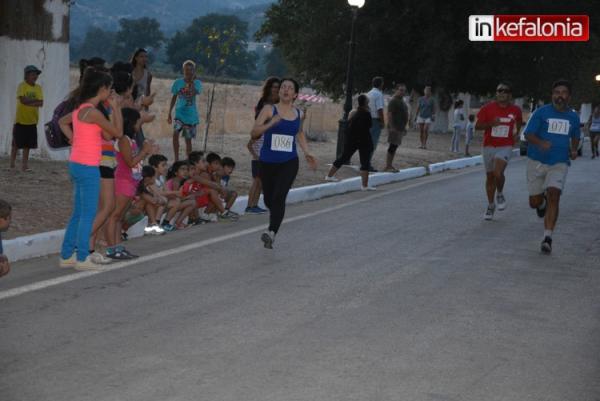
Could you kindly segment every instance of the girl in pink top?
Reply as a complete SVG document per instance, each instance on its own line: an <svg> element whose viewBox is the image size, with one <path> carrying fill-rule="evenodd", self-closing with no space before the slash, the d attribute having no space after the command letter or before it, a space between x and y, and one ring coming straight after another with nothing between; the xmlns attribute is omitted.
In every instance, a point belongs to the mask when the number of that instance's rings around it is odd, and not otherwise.
<svg viewBox="0 0 600 401"><path fill-rule="evenodd" d="M100 178L99 167L101 158L102 136L106 134L106 138L122 136L122 122L119 98L111 95L112 78L108 73L89 67L84 73L79 90L76 93L76 109L71 113L61 118L59 123L64 132L71 135L73 144L69 164L69 170L74 187L74 202L73 213L67 227L61 251L60 267L74 267L79 270L95 270L101 268L99 261L92 258L89 249L89 241L95 215L97 210L100 188ZM97 108L99 103L108 100L113 111L109 120ZM72 132L68 124L72 123L73 127Z"/></svg>
<svg viewBox="0 0 600 401"><path fill-rule="evenodd" d="M152 142L145 141L141 150L139 151L134 140L135 134L139 131L141 124L141 118L140 114L137 110L130 108L122 109L124 135L117 141L117 166L115 172L115 185L116 205L108 220L107 227L107 240L108 246L106 252L106 256L115 260L124 260L137 257L117 243L120 238L121 226L125 213L131 202L135 196L138 182L134 177L133 169L141 163L152 151Z"/></svg>

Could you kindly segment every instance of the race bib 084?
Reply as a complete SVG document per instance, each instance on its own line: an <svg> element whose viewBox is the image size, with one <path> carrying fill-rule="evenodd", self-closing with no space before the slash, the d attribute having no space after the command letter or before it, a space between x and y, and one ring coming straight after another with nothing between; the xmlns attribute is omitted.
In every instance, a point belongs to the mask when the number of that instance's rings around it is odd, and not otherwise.
<svg viewBox="0 0 600 401"><path fill-rule="evenodd" d="M507 138L509 134L510 126L506 125L499 125L492 128L492 132L491 133L492 137L503 138Z"/></svg>
<svg viewBox="0 0 600 401"><path fill-rule="evenodd" d="M289 135L272 134L271 143L271 151L288 152L292 152L293 150L294 137Z"/></svg>
<svg viewBox="0 0 600 401"><path fill-rule="evenodd" d="M548 133L555 134L564 135L568 135L570 127L570 123L568 120L562 119L549 118L548 121Z"/></svg>

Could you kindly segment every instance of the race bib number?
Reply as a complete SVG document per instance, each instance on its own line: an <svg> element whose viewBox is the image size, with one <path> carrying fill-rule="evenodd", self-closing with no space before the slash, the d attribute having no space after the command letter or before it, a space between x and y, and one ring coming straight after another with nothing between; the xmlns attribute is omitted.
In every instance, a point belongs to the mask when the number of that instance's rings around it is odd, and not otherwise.
<svg viewBox="0 0 600 401"><path fill-rule="evenodd" d="M506 138L509 136L510 126L506 125L497 125L499 126L492 127L491 137L502 138Z"/></svg>
<svg viewBox="0 0 600 401"><path fill-rule="evenodd" d="M271 151L288 152L292 152L293 150L294 137L289 135L272 134L271 143Z"/></svg>
<svg viewBox="0 0 600 401"><path fill-rule="evenodd" d="M549 118L548 121L548 133L555 134L564 135L568 135L570 127L570 122L567 120L563 119L559 119Z"/></svg>

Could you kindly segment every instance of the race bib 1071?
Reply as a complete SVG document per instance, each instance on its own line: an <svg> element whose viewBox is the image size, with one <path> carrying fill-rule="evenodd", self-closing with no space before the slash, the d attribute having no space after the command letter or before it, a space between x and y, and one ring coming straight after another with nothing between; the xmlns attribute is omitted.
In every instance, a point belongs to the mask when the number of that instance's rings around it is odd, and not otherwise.
<svg viewBox="0 0 600 401"><path fill-rule="evenodd" d="M567 119L562 119L548 118L548 133L553 134L568 135L570 127L570 123Z"/></svg>
<svg viewBox="0 0 600 401"><path fill-rule="evenodd" d="M292 152L293 150L294 137L289 135L273 134L271 140L271 151L288 152Z"/></svg>

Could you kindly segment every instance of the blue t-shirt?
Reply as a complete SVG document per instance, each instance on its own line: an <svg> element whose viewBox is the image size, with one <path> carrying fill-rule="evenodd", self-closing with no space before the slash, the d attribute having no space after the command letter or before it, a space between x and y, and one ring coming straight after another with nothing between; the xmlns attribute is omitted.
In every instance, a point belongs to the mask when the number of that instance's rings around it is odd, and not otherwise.
<svg viewBox="0 0 600 401"><path fill-rule="evenodd" d="M175 80L172 86L171 91L173 95L177 95L177 99L175 107L175 119L178 120L187 125L197 125L199 122L199 115L196 106L196 96L202 92L202 85L200 80L194 80L194 84L193 87L189 87L183 78L179 79Z"/></svg>
<svg viewBox="0 0 600 401"><path fill-rule="evenodd" d="M528 157L532 159L548 165L553 165L559 163L565 163L570 166L570 143L571 139L580 139L580 121L576 112L571 109L563 112L557 111L553 105L546 105L537 109L530 118L525 129L525 136L535 135L540 139L551 142L551 148L545 151L529 142L527 151Z"/></svg>

